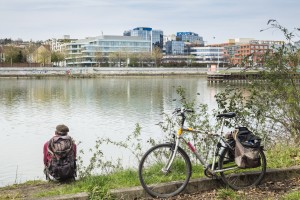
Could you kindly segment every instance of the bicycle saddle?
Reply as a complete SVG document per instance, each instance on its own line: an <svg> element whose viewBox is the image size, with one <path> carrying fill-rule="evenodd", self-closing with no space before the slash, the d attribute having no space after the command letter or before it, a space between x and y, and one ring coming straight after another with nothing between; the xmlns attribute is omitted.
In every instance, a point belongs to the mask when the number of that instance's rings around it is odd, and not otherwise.
<svg viewBox="0 0 300 200"><path fill-rule="evenodd" d="M217 117L223 117L228 118L232 118L236 116L236 113L232 112L230 112L226 113L218 114Z"/></svg>

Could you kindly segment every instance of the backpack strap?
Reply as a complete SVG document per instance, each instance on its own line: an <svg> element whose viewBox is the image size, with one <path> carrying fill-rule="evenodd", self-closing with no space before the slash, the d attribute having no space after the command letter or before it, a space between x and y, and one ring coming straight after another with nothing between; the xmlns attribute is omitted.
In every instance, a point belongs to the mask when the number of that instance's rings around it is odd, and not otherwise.
<svg viewBox="0 0 300 200"><path fill-rule="evenodd" d="M47 146L48 153L52 156L54 156L54 152L50 149L53 149L51 147L53 142L52 139L54 138L51 138L48 142L48 148Z"/></svg>
<svg viewBox="0 0 300 200"><path fill-rule="evenodd" d="M232 135L235 141L237 138L237 136L239 131L240 130L236 129L232 132Z"/></svg>

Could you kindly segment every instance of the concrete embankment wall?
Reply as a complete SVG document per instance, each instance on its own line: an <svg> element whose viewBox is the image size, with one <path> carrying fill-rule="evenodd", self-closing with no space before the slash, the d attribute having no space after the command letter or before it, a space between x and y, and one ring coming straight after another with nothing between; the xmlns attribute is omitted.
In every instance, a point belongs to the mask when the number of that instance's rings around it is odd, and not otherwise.
<svg viewBox="0 0 300 200"><path fill-rule="evenodd" d="M135 76L142 75L147 75L152 76L163 75L206 75L208 70L207 68L111 68L107 67L105 68L96 67L74 68L53 68L55 67L47 68L41 68L30 67L22 68L17 68L0 68L0 77L48 77L54 76L71 77L87 77L110 76L124 76L131 75Z"/></svg>

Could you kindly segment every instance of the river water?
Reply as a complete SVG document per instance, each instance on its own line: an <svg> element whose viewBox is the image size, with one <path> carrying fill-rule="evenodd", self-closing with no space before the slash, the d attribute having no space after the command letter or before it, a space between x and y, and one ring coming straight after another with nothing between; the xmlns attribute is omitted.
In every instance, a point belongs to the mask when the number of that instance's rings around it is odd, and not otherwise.
<svg viewBox="0 0 300 200"><path fill-rule="evenodd" d="M40 79L0 79L0 133L1 137L0 144L1 148L0 155L0 187L10 184L23 182L30 180L45 179L43 173L43 157L42 150L44 142L50 139L54 133L56 125L63 123L70 127L70 135L77 141L82 143L77 147L85 151L94 146L96 138L108 137L116 141L121 141L134 131L135 124L139 123L142 128L141 133L144 139L151 137L161 137L163 133L156 124L162 120L162 112L171 113L175 107L180 107L179 101L173 99L179 99L175 89L181 86L186 89L188 98L194 99L199 103L207 103L212 110L216 105L214 95L223 88L219 85L211 85L207 83L206 77L196 76L178 76L174 77L117 77L90 79L66 79L62 78ZM130 155L120 148L112 147L103 150L106 159L112 159L121 158L126 161Z"/></svg>

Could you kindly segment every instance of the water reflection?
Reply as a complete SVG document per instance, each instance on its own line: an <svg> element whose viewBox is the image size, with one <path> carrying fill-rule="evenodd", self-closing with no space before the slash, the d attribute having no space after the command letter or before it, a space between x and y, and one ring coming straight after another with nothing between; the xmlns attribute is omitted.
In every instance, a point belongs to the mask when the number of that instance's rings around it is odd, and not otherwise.
<svg viewBox="0 0 300 200"><path fill-rule="evenodd" d="M0 79L0 133L1 137L0 144L1 148L0 155L1 164L0 169L0 186L33 179L44 179L43 174L42 149L43 143L53 135L57 124L64 123L69 126L71 135L78 141L83 142L78 147L86 151L95 144L95 140L99 137L109 137L114 140L122 140L134 131L136 122L141 125L143 138L156 137L161 137L161 130L155 124L160 121L162 112L170 112L180 104L172 100L177 98L176 89L179 85L186 88L188 98L194 99L198 102L205 103L212 107L215 106L214 96L220 87L208 85L205 77L118 77L116 78L82 79L63 79L57 78L37 80L23 79ZM128 159L129 154L120 149L109 147L103 150L107 159L113 159L117 157Z"/></svg>

